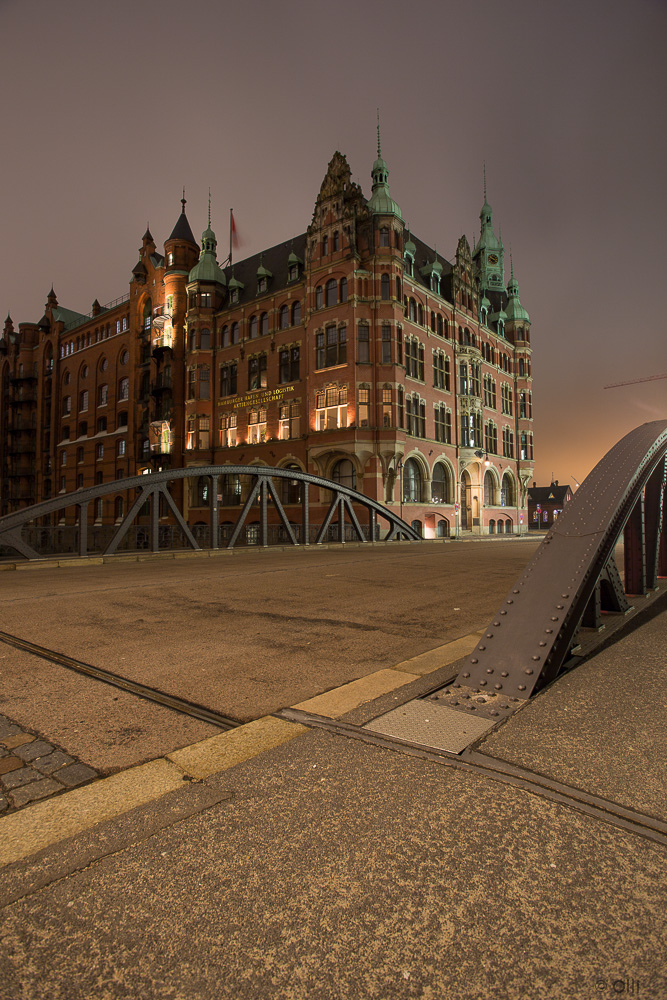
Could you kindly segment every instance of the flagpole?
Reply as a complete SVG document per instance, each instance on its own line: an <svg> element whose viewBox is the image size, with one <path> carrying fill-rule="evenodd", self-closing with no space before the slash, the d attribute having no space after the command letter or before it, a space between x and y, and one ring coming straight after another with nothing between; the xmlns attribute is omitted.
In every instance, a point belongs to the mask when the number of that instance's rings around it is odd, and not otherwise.
<svg viewBox="0 0 667 1000"><path fill-rule="evenodd" d="M233 219L233 209L230 209L229 237L229 262L231 267L232 261L232 241Z"/></svg>

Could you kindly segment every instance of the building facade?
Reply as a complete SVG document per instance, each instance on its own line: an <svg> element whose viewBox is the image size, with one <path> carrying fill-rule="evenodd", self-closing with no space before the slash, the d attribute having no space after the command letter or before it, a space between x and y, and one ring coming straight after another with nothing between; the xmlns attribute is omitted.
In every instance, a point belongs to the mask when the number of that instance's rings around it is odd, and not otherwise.
<svg viewBox="0 0 667 1000"><path fill-rule="evenodd" d="M565 505L572 498L573 494L569 485L561 486L556 479L547 487L537 487L534 482L529 488L527 497L528 507L528 525L531 530L545 531L552 527L562 513Z"/></svg>
<svg viewBox="0 0 667 1000"><path fill-rule="evenodd" d="M352 179L346 158L337 151L328 165L308 228L302 235L239 262L220 264L211 219L198 246L185 213L185 203L161 254L147 229L125 296L86 315L61 307L52 288L40 322L15 325L8 316L0 345L1 514L84 487L159 469L228 464L291 467L337 481L391 506L429 538L452 534L514 532L526 526L526 497L533 470L532 397L530 322L513 275L506 286L504 253L485 194L479 238L473 248L461 236L451 263L411 233L389 191L387 166L378 147L369 199ZM191 480L175 498L190 524L208 523L208 479ZM241 477L220 478L220 522L234 523L247 486ZM97 502L88 519L107 524L123 517L132 498L122 492ZM283 488L285 511L301 500L296 482ZM313 490L310 499L314 523L325 501Z"/></svg>

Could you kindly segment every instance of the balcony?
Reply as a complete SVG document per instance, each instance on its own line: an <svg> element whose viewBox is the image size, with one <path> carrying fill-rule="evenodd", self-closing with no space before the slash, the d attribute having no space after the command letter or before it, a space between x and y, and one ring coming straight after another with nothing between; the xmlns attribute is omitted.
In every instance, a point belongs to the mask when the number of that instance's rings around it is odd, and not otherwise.
<svg viewBox="0 0 667 1000"><path fill-rule="evenodd" d="M13 384L17 384L23 382L37 382L37 375L31 373L29 374L22 374L10 376L9 382Z"/></svg>
<svg viewBox="0 0 667 1000"><path fill-rule="evenodd" d="M170 374L160 373L157 377L151 384L151 393L154 397L164 392L171 392L172 388L172 379Z"/></svg>
<svg viewBox="0 0 667 1000"><path fill-rule="evenodd" d="M37 397L35 392L20 391L9 401L11 406L16 407L23 405L23 404L36 403Z"/></svg>

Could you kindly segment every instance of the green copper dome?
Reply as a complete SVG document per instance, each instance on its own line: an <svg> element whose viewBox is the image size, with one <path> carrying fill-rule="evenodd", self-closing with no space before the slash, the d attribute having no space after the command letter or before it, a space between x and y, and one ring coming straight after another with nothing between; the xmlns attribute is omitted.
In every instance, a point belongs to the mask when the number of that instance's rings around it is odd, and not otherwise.
<svg viewBox="0 0 667 1000"><path fill-rule="evenodd" d="M512 276L507 288L509 299L507 307L507 320L515 323L524 322L530 323L530 318L526 309L522 306L519 296L519 288L517 280Z"/></svg>
<svg viewBox="0 0 667 1000"><path fill-rule="evenodd" d="M373 181L371 197L368 204L369 209L373 214L384 215L393 215L402 220L402 215L399 205L390 197L388 185L388 167L381 154L379 123L378 124L378 153L377 158L373 165L371 176Z"/></svg>
<svg viewBox="0 0 667 1000"><path fill-rule="evenodd" d="M226 285L226 278L217 261L217 243L215 234L211 228L209 219L209 225L202 235L200 257L198 262L189 273L189 282L211 282Z"/></svg>

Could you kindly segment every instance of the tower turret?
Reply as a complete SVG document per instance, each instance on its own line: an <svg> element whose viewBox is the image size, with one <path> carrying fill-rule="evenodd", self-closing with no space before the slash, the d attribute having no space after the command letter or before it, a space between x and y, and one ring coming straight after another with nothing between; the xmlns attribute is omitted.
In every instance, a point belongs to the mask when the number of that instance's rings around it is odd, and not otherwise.
<svg viewBox="0 0 667 1000"><path fill-rule="evenodd" d="M493 212L487 198L486 175L484 167L484 203L480 212L481 233L473 254L480 285L480 291L493 290L501 292L505 290L504 274L504 249L501 238L496 236L493 229Z"/></svg>

